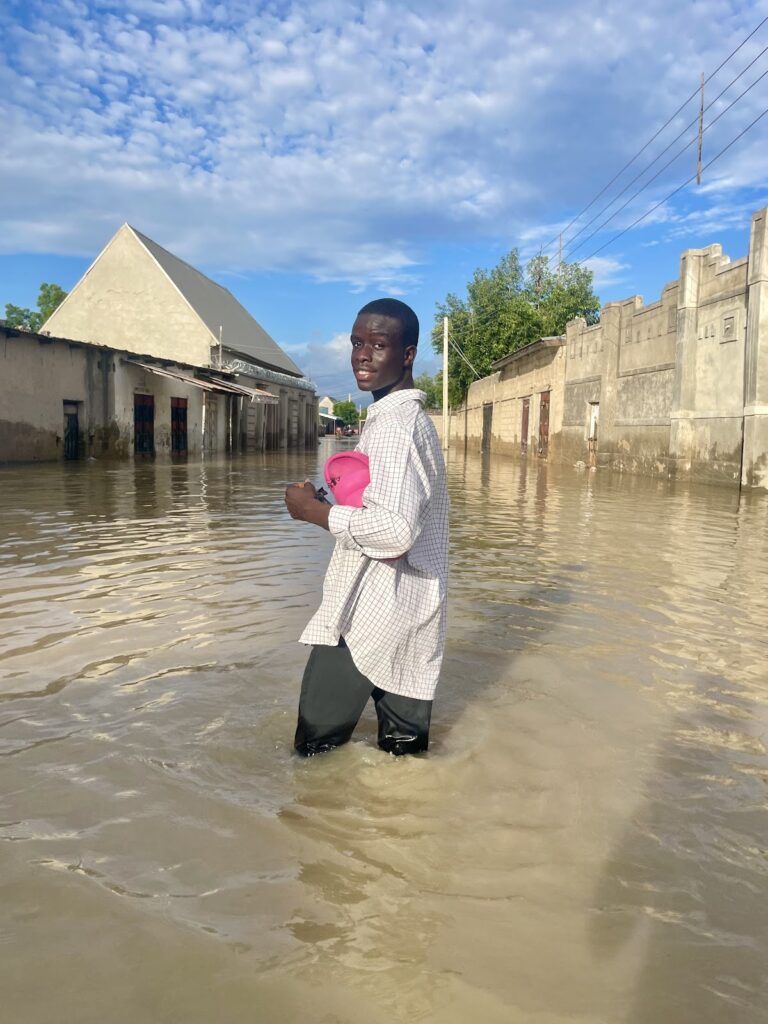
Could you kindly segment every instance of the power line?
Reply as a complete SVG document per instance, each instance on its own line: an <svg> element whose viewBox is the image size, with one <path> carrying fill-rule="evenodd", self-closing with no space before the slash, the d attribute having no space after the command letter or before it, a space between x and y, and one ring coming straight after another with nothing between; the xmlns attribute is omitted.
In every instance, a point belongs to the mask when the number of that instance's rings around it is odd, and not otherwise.
<svg viewBox="0 0 768 1024"><path fill-rule="evenodd" d="M452 338L449 331L448 338L449 342L458 354L467 364L475 375L476 379L480 379L480 375L463 352L459 346Z"/></svg>
<svg viewBox="0 0 768 1024"><path fill-rule="evenodd" d="M697 177L695 173L631 224L623 229L588 256L578 261L581 266L587 262L640 223L652 214L657 209L681 191ZM703 166L702 171L708 169L768 113L768 107L759 115L714 157Z"/></svg>
<svg viewBox="0 0 768 1024"><path fill-rule="evenodd" d="M698 140L694 138L683 147L665 164L640 188L577 245L567 251L565 259L571 256L587 242L597 234L613 220L632 202L644 191L673 163ZM707 131L768 74L768 68L760 76L726 107L703 129L702 134ZM698 176L698 172L694 177Z"/></svg>
<svg viewBox="0 0 768 1024"><path fill-rule="evenodd" d="M685 181L634 221L596 249L588 256L578 261L578 265L583 265L646 219L661 206L675 196L696 179L698 171ZM758 123L768 114L768 106L747 126L702 167L702 172L708 169L718 160ZM449 333L448 337L449 343L469 367L477 380L481 376ZM739 100L740 96L706 127L710 127ZM768 69L744 92L742 96L757 84L768 73ZM690 148L690 142L684 149Z"/></svg>
<svg viewBox="0 0 768 1024"><path fill-rule="evenodd" d="M674 144L688 132L690 128L697 124L699 120L699 114L652 160L616 195L575 234L567 243L568 253L574 252L573 243L585 231L623 195L636 182L659 160L665 155ZM768 50L767 45L723 90L712 100L708 103L703 112L707 111L722 98L723 95L762 57ZM750 90L745 90L734 102L736 102ZM752 85L757 84L760 78ZM725 108L727 111L733 103L729 107ZM680 153L685 151L681 149ZM713 120L712 124L716 123ZM588 238L593 236L591 234ZM665 167L669 166L668 163Z"/></svg>
<svg viewBox="0 0 768 1024"><path fill-rule="evenodd" d="M565 227L544 245L542 251L547 249L558 239L560 234L568 231L581 217L642 154L655 140L688 104L694 98L699 94L700 87L698 86L648 141L641 148ZM705 78L705 84L712 79L759 30L768 20L767 15L721 63L718 67Z"/></svg>

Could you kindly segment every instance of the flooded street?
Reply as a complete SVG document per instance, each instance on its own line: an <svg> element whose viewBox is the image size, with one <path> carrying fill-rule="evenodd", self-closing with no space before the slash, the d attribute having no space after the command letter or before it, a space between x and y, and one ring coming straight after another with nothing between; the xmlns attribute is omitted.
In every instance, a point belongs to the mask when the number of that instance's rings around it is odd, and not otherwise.
<svg viewBox="0 0 768 1024"><path fill-rule="evenodd" d="M379 1024L417 1021L438 1024L724 1024L768 1021L768 812L768 498L703 488L492 458L451 455L452 541L449 640L427 758L396 759L377 751L372 709L348 748L307 762L291 757L296 698L307 650L294 642L317 603L333 540L321 530L289 520L281 496L286 481L320 477L326 441L316 455L259 455L184 465L87 463L0 468L0 769L1 988L5 1018L23 1024L245 1024Z"/></svg>

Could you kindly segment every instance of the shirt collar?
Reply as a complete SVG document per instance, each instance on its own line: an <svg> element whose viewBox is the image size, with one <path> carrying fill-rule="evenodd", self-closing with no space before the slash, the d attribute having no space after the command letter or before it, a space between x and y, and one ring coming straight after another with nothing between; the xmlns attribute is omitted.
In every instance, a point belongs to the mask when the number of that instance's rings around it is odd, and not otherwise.
<svg viewBox="0 0 768 1024"><path fill-rule="evenodd" d="M423 391L413 388L394 391L382 398L372 403L368 408L366 421L370 421L372 417L391 408L412 401L417 401L423 406L426 400L426 395Z"/></svg>

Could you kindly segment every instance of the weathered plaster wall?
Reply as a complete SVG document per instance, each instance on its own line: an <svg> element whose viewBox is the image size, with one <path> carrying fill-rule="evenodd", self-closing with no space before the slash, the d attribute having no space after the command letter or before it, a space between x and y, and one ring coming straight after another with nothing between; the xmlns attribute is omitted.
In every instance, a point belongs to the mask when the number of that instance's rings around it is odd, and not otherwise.
<svg viewBox="0 0 768 1024"><path fill-rule="evenodd" d="M211 344L216 341L126 224L117 234L78 285L44 325L44 330L55 336L107 345L130 352L204 366L211 364Z"/></svg>
<svg viewBox="0 0 768 1024"><path fill-rule="evenodd" d="M676 376L670 435L670 471L713 482L738 482L742 451L742 427L744 404L745 327L748 296L747 287L747 261L743 259L731 263L717 244L702 249L688 250L681 258L680 294L676 348Z"/></svg>
<svg viewBox="0 0 768 1024"><path fill-rule="evenodd" d="M71 345L66 342L49 340L42 341L34 334L0 332L0 461L24 461L55 460L63 458L64 402L79 402L80 429L85 450L89 451L95 439L93 435L101 406L94 382L97 377L94 371L101 356L100 350Z"/></svg>
<svg viewBox="0 0 768 1024"><path fill-rule="evenodd" d="M159 455L171 455L171 398L187 398L187 428L188 454L200 454L202 437L202 416L204 396L208 393L193 385L154 374L128 362L118 355L114 389L114 432L109 452L117 457L131 456L134 452L134 399L137 394L152 395L154 399L155 418L154 423L155 453ZM218 436L222 439L222 421L217 419ZM218 450L224 449L224 443L218 443Z"/></svg>
<svg viewBox="0 0 768 1024"><path fill-rule="evenodd" d="M748 291L748 313L745 335L746 346L744 416L744 451L742 480L746 485L768 489L768 210L764 209L753 217L747 278Z"/></svg>
<svg viewBox="0 0 768 1024"><path fill-rule="evenodd" d="M493 403L493 414L490 444L490 451L506 454L520 454L522 439L523 399L528 398L530 402L527 440L529 451L538 451L541 399L542 392L550 392L549 433L549 447L551 452L558 447L563 417L563 383L566 363L565 346L545 347L525 355L521 353L519 359L495 373L471 384L466 409L452 417L451 428L452 439L463 442L466 435L469 450L479 450L482 442L484 404Z"/></svg>

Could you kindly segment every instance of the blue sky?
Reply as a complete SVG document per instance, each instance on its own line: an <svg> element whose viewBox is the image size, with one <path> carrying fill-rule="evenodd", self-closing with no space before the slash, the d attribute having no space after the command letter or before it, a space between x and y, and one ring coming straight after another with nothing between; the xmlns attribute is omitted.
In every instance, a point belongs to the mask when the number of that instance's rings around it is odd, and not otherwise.
<svg viewBox="0 0 768 1024"><path fill-rule="evenodd" d="M4 142L0 173L0 302L34 306L40 281L56 281L68 290L125 220L228 287L325 392L346 394L352 385L347 372L348 332L356 309L371 298L391 293L414 305L427 341L436 304L449 290L461 293L476 266L492 266L514 245L528 258L555 237L695 89L702 71L708 74L768 15L768 0L624 3L551 0L398 3L319 0L313 3L175 0L6 0L0 9L0 111ZM639 293L651 302L677 273L681 250L719 241L733 258L746 254L751 212L768 204L768 115L706 172L701 188L690 185L590 261L603 302ZM706 124L754 81L761 80L704 135L705 164L768 106L767 23L707 85L707 103L756 57L753 67L706 113ZM572 256L582 260L658 202L696 170L694 146ZM565 234L565 254L575 233L698 114L693 100L606 195ZM425 342L419 365L431 371L438 365ZM690 132L669 151L665 161L693 136ZM659 163L617 205L645 183Z"/></svg>

